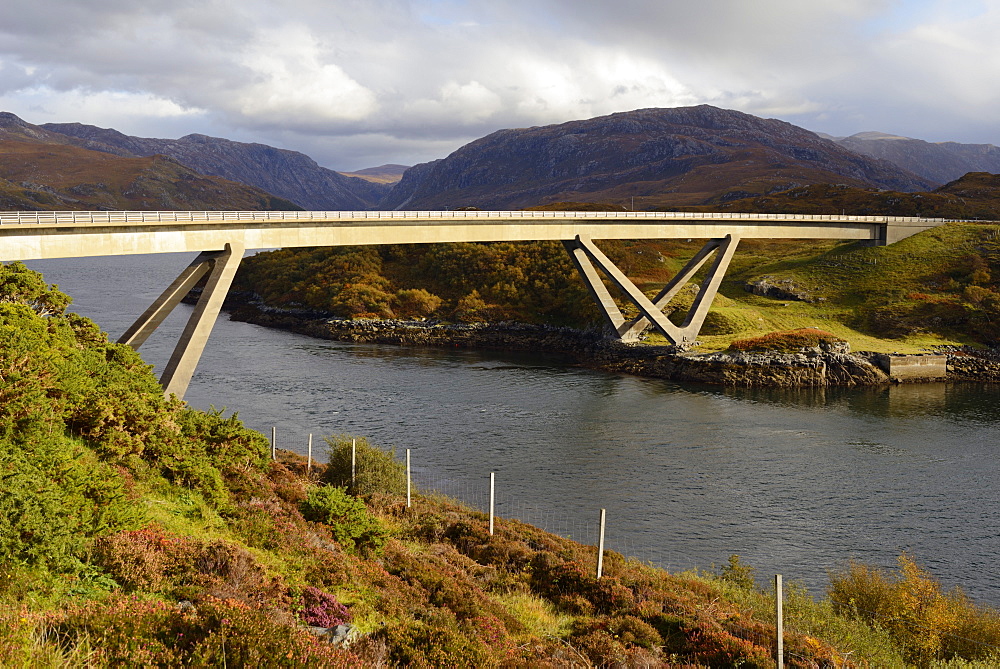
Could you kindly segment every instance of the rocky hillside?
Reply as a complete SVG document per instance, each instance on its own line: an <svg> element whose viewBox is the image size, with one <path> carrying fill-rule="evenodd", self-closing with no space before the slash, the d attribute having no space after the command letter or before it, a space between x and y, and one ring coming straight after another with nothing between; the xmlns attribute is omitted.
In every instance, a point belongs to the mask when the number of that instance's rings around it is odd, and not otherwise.
<svg viewBox="0 0 1000 669"><path fill-rule="evenodd" d="M634 203L637 208L675 204L698 204L719 196L734 197L773 192L813 183L842 183L859 187L875 187L903 191L927 190L932 182L885 162L857 154L811 132L784 122L703 105L685 108L640 110L549 126L499 131L464 146L445 159L412 167L379 207L387 209L430 209L465 206L493 209L517 208L558 201Z"/></svg>
<svg viewBox="0 0 1000 669"><path fill-rule="evenodd" d="M1000 175L974 171L930 192L906 193L895 191L852 187L844 185L819 184L800 187L777 193L738 199L718 199L703 205L684 209L703 211L734 211L756 213L793 213L910 216L988 221L1000 221Z"/></svg>
<svg viewBox="0 0 1000 669"><path fill-rule="evenodd" d="M0 209L15 210L221 210L267 210L298 209L293 203L276 197L258 188L217 177L203 175L164 155L139 157L95 151L73 145L66 136L27 123L12 114L2 113L0 117Z"/></svg>
<svg viewBox="0 0 1000 669"><path fill-rule="evenodd" d="M192 133L177 140L132 137L115 130L76 123L57 123L40 126L45 130L65 136L67 141L87 149L125 156L148 156L162 154L202 174L217 176L250 185L291 201L305 209L318 210L363 210L372 208L389 189L386 185L355 177L348 177L321 166L305 154L255 143L244 143Z"/></svg>
<svg viewBox="0 0 1000 669"><path fill-rule="evenodd" d="M931 143L922 140L874 132L864 132L842 138L834 138L838 144L853 151L890 162L900 167L937 183L945 183L956 179L969 172L983 172L1000 173L1000 147L989 144L966 144L954 142Z"/></svg>

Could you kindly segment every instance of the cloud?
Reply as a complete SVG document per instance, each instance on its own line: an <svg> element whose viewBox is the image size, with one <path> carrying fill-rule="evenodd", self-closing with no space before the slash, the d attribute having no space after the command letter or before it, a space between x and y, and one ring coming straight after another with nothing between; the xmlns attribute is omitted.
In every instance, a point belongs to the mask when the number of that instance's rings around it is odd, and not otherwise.
<svg viewBox="0 0 1000 669"><path fill-rule="evenodd" d="M148 128L219 135L301 149L329 167L363 167L367 148L372 164L398 149L397 163L442 157L461 143L501 128L554 123L637 108L707 103L775 117L838 135L871 129L914 135L934 131L941 138L1000 143L996 120L1000 56L994 35L1000 27L1000 10L973 0L841 0L836 3L809 3L798 0L704 0L700 2L631 0L329 0L102 0L90 4L72 0L8 0L0 6L0 104L31 121L78 121L123 129Z"/></svg>

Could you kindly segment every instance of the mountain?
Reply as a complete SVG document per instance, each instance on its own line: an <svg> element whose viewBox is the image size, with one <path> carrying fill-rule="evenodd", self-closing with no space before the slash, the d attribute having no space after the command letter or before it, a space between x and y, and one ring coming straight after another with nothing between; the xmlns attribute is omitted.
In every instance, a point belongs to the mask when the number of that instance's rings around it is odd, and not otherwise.
<svg viewBox="0 0 1000 669"><path fill-rule="evenodd" d="M833 139L841 146L862 154L887 161L939 184L950 182L969 172L981 172L1000 173L1000 147L989 144L966 144L954 142L931 143L922 140L876 132L864 132L847 137Z"/></svg>
<svg viewBox="0 0 1000 669"><path fill-rule="evenodd" d="M203 175L166 156L137 157L90 150L74 144L64 135L27 123L13 114L0 113L0 210L242 210L297 209L296 205L257 188L218 177Z"/></svg>
<svg viewBox="0 0 1000 669"><path fill-rule="evenodd" d="M466 145L444 159L412 167L379 206L384 209L430 209L465 206L493 209L517 208L559 201L631 203L645 207L690 204L774 192L813 183L833 183L907 191L926 190L936 184L887 162L859 154L789 123L703 105L670 109L645 109L555 125L498 131Z"/></svg>
<svg viewBox="0 0 1000 669"><path fill-rule="evenodd" d="M320 210L363 210L372 208L389 190L389 186L355 177L347 177L319 165L305 154L256 143L245 143L193 133L175 140L133 137L114 130L76 123L51 123L40 126L45 130L61 134L75 144L84 148L124 156L140 156L165 155L202 174L216 176L250 185L291 201L305 209Z"/></svg>

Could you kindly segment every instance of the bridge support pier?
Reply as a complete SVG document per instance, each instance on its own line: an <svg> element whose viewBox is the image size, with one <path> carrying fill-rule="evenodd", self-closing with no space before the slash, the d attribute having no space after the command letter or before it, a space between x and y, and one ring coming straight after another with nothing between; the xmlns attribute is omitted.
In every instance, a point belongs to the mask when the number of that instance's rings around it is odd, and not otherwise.
<svg viewBox="0 0 1000 669"><path fill-rule="evenodd" d="M695 342L739 242L737 235L728 235L724 238L711 239L699 251L655 297L651 300L624 275L591 240L581 236L562 242L602 312L607 324L621 341L636 341L650 324L676 346ZM709 259L714 252L716 257L682 325L678 326L669 320L662 310L680 291ZM600 276L598 269L616 286L621 293L639 309L640 315L630 320L625 319Z"/></svg>
<svg viewBox="0 0 1000 669"><path fill-rule="evenodd" d="M208 273L207 283L161 376L160 382L167 396L174 394L179 398L183 398L222 306L244 252L243 246L236 244L226 244L223 251L202 252L170 285L117 341L138 349L199 281Z"/></svg>

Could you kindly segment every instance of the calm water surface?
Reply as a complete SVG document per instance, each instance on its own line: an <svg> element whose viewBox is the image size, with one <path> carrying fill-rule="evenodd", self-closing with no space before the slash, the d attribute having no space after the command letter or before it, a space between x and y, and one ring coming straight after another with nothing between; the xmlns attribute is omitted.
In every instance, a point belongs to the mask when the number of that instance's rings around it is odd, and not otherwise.
<svg viewBox="0 0 1000 669"><path fill-rule="evenodd" d="M672 568L718 565L735 553L757 568L761 579L778 572L821 593L829 572L854 559L889 567L904 549L949 585L961 585L979 601L1000 606L1000 574L990 566L1000 562L998 478L1000 471L1000 392L996 387L928 385L869 390L725 390L600 373L541 356L361 345L324 341L228 320L221 316L186 397L194 407L225 407L262 432L277 427L279 446L305 453L308 433L365 435L377 443L411 449L418 476L467 495L482 495L490 471L497 472L501 514L518 515L588 540L599 508L607 508L610 546ZM76 299L73 309L93 319L116 338L191 259L187 254L31 262ZM190 309L183 306L141 349L148 362L158 366L165 362Z"/></svg>

